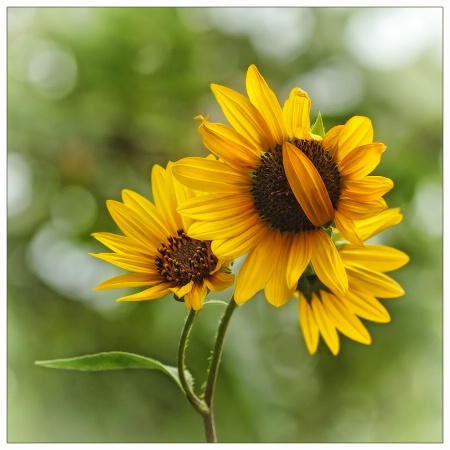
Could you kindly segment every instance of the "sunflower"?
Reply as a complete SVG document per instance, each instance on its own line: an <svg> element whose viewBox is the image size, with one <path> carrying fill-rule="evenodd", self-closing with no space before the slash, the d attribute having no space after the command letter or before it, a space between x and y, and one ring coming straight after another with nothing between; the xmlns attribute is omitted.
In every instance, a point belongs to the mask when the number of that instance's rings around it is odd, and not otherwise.
<svg viewBox="0 0 450 450"><path fill-rule="evenodd" d="M140 292L119 298L118 301L137 301L158 299L172 292L178 299L183 299L187 308L199 310L208 291L220 291L234 284L234 276L228 269L229 261L211 250L211 242L207 240L198 240L189 236L186 232L192 221L188 217L183 217L176 211L179 203L196 196L195 192L175 180L172 174L172 165L170 161L165 169L156 164L152 170L152 188L155 204L131 190L122 190L123 203L111 200L107 201L107 207L112 217L125 236L102 232L92 234L96 239L111 249L114 253L101 253L92 255L131 272L100 283L96 290L133 287L151 286Z"/></svg>
<svg viewBox="0 0 450 450"><path fill-rule="evenodd" d="M254 65L248 68L246 84L249 99L226 87L212 84L211 88L226 117L233 128L219 123L210 123L206 117L198 116L201 121L199 128L205 146L220 159L184 158L174 165L173 171L176 178L190 188L211 193L187 202L180 207L181 214L196 221L188 231L193 238L213 240L212 249L232 259L249 252L237 278L235 296L236 303L245 302L264 287L267 300L278 307L284 304L295 292L298 279L310 262L319 278L336 291L345 294L348 289L347 273L329 233L332 224L350 242L356 245L363 245L354 221L374 216L388 207L382 197L393 185L388 178L367 176L377 165L386 146L380 143L373 143L373 129L369 119L357 116L349 120L345 125L332 128L323 138L310 131L310 100L306 93L297 87L292 90L283 108Z"/></svg>
<svg viewBox="0 0 450 450"><path fill-rule="evenodd" d="M348 244L338 244L338 252L347 272L349 283L349 291L344 295L329 288L312 272L305 271L299 279L295 295L299 300L298 312L301 327L308 351L312 354L316 353L320 334L329 348L334 355L338 354L340 345L337 331L358 342L365 344L371 344L371 336L359 318L374 322L385 323L390 321L390 315L384 306L376 298L395 298L404 295L404 291L398 283L384 273L398 269L408 262L409 258L405 253L393 248L381 245L367 244L363 247ZM398 210L394 208L380 214L376 220L368 219L357 224L363 230L367 239L383 229L400 222L402 217Z"/></svg>

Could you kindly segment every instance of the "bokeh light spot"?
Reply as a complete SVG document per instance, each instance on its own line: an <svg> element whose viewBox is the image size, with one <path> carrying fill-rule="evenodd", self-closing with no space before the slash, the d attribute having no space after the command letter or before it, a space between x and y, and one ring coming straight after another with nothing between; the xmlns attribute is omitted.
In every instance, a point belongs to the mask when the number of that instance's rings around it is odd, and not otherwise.
<svg viewBox="0 0 450 450"><path fill-rule="evenodd" d="M365 92L365 85L363 77L357 69L340 61L332 61L309 72L287 83L287 86L300 86L307 91L309 96L314 99L312 106L320 110L321 114L340 114L349 111L361 102ZM288 97L288 92L286 92L284 97Z"/></svg>
<svg viewBox="0 0 450 450"><path fill-rule="evenodd" d="M35 48L30 57L28 68L28 79L34 86L39 93L45 97L52 99L60 99L68 95L74 89L77 79L77 64L74 56L66 50L64 50L51 42L41 42Z"/></svg>
<svg viewBox="0 0 450 450"><path fill-rule="evenodd" d="M314 18L310 10L301 8L226 8L211 8L209 11L212 22L216 27L230 34L247 35L255 49L262 55L286 62L295 59L307 47L315 27Z"/></svg>
<svg viewBox="0 0 450 450"><path fill-rule="evenodd" d="M414 200L413 207L413 217L412 221L422 232L427 234L431 237L437 238L442 236L442 187L439 183L432 181L429 181L419 184Z"/></svg>
<svg viewBox="0 0 450 450"><path fill-rule="evenodd" d="M90 226L96 218L97 210L97 205L95 200L91 193L83 187L75 185L71 185L66 187L59 192L51 204L51 213L53 221L57 228L66 231L78 231Z"/></svg>
<svg viewBox="0 0 450 450"><path fill-rule="evenodd" d="M350 17L345 38L345 42L350 51L367 67L382 70L389 70L398 68L411 63L436 41L441 39L442 31L442 8L386 8L380 9L362 8Z"/></svg>
<svg viewBox="0 0 450 450"><path fill-rule="evenodd" d="M20 155L16 153L12 153L8 155L8 209L8 217L12 217L25 211L31 203L32 195L32 178L31 171L25 159Z"/></svg>

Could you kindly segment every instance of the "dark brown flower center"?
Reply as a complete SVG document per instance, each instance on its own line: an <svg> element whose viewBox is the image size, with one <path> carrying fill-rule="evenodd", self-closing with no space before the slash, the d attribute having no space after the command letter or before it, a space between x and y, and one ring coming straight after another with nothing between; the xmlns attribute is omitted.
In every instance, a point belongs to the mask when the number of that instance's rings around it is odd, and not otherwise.
<svg viewBox="0 0 450 450"><path fill-rule="evenodd" d="M174 286L181 287L187 285L191 280L195 283L204 281L216 267L218 260L211 250L211 241L202 241L190 238L183 230L177 230L177 237L168 237L169 245L163 244L158 250L159 254L155 259L155 263L158 271L165 280Z"/></svg>
<svg viewBox="0 0 450 450"><path fill-rule="evenodd" d="M270 150L263 155L254 174L251 192L254 198L254 205L262 219L281 232L288 232L299 233L305 231L310 231L316 228L309 220L297 200L289 184L284 170L281 146L277 145L274 150ZM305 154L312 162L323 180L332 204L335 210L341 193L340 186L340 177L338 169L328 152L322 149L320 142L315 141L298 140L294 142L297 148Z"/></svg>

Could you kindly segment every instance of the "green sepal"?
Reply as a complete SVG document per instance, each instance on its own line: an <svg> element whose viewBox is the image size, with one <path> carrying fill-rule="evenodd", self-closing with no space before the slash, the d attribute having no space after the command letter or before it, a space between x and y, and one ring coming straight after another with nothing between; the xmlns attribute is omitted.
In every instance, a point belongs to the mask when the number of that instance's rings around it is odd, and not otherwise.
<svg viewBox="0 0 450 450"><path fill-rule="evenodd" d="M325 134L325 130L320 112L319 112L316 120L314 124L310 129L311 133L321 136L323 138Z"/></svg>
<svg viewBox="0 0 450 450"><path fill-rule="evenodd" d="M103 371L129 369L147 369L158 370L164 373L173 379L184 393L178 374L178 371L176 367L165 365L158 361L153 359L136 354L118 351L113 351L64 359L59 359L43 361L35 361L35 364L41 366L49 368L84 371ZM189 384L193 386L193 378L189 371L185 370L186 378Z"/></svg>

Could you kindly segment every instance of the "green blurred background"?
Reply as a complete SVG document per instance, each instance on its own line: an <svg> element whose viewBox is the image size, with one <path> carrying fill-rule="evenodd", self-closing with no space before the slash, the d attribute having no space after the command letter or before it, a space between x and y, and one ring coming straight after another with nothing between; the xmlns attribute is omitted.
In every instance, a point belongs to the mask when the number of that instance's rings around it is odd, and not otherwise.
<svg viewBox="0 0 450 450"><path fill-rule="evenodd" d="M35 366L33 361L115 350L141 353L175 366L178 340L187 310L171 298L144 303L115 303L115 299L126 291L91 292L99 282L122 272L109 264L86 255L105 249L89 236L93 231L118 231L104 206L107 199L120 199L122 188L131 189L151 198L149 175L152 166L192 155L206 156L193 116L209 114L212 121L224 121L208 85L215 82L245 93L245 72L254 62L283 104L291 88L298 85L311 95L313 117L320 109L327 129L357 114L372 118L376 138L389 147L375 173L393 178L396 187L386 196L389 206L401 206L404 221L375 239L409 253L412 262L392 275L406 288L405 297L383 301L393 317L390 324L366 323L374 342L368 347L341 337L341 352L334 358L322 342L315 357L308 355L298 323L295 300L278 310L257 296L236 312L227 335L215 402L218 437L221 442L438 442L442 440L442 8L295 8L87 8L8 8L8 442L204 442L202 421L172 381L159 372L137 371L86 373L52 370ZM188 365L200 387L222 307L210 306L199 314L188 349Z"/></svg>

